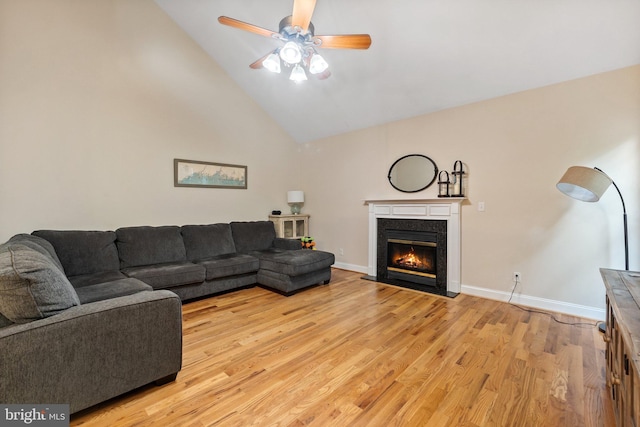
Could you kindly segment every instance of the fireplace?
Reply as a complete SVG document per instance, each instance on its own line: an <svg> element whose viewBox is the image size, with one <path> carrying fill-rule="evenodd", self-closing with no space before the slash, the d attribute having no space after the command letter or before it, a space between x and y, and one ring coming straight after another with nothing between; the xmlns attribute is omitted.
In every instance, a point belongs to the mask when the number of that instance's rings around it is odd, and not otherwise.
<svg viewBox="0 0 640 427"><path fill-rule="evenodd" d="M387 199L367 200L369 224L368 265L365 279L391 283L453 297L461 292L461 235L460 208L465 199L451 197L434 199ZM396 272L388 269L389 245L387 241L389 230L397 230L435 233L435 273L422 271ZM408 273L402 278L393 277L395 273ZM412 236L398 240L417 241ZM414 251L421 249L414 246ZM433 238L425 240L433 242ZM435 274L435 278L428 277Z"/></svg>
<svg viewBox="0 0 640 427"><path fill-rule="evenodd" d="M409 219L378 219L378 227L377 280L392 284L442 295L447 295L446 265L447 261L446 251L447 243L447 236L446 221Z"/></svg>

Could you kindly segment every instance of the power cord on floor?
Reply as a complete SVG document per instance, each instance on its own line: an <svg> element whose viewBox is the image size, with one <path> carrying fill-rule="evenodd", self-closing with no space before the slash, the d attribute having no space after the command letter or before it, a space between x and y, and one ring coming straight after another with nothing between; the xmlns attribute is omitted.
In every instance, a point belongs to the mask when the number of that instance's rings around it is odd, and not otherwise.
<svg viewBox="0 0 640 427"><path fill-rule="evenodd" d="M530 313L536 313L540 314L547 315L554 321L557 323L566 325L583 327L586 326L593 327L597 327L601 322L590 323L584 322L579 322L575 323L562 321L556 318L552 313L524 308L516 304L511 302L513 296L516 288L520 282L519 278L516 277L514 285L512 289L507 303L523 311Z"/></svg>

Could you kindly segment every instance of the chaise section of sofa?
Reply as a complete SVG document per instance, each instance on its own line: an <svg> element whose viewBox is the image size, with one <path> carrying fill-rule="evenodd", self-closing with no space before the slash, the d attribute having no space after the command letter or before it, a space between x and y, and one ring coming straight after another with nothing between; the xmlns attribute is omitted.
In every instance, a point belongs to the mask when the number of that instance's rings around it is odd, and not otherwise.
<svg viewBox="0 0 640 427"><path fill-rule="evenodd" d="M247 222L230 222L233 238L238 252L254 256L260 260L260 266L257 276L258 283L285 295L290 295L304 288L322 283L329 284L331 277L331 266L336 260L332 253L316 250L302 250L299 240L277 238L273 223L269 221L251 221Z"/></svg>

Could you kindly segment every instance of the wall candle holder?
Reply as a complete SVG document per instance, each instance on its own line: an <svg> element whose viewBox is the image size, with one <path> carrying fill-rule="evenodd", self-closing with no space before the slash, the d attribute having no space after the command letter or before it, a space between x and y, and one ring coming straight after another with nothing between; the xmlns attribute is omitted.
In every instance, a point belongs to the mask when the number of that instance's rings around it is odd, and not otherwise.
<svg viewBox="0 0 640 427"><path fill-rule="evenodd" d="M450 197L464 197L463 180L463 176L465 173L463 169L463 164L461 160L455 161L452 173L453 193Z"/></svg>
<svg viewBox="0 0 640 427"><path fill-rule="evenodd" d="M449 174L448 172L443 170L439 172L438 177L438 184L439 192L438 197L451 197L449 193L449 187L451 183L450 179Z"/></svg>

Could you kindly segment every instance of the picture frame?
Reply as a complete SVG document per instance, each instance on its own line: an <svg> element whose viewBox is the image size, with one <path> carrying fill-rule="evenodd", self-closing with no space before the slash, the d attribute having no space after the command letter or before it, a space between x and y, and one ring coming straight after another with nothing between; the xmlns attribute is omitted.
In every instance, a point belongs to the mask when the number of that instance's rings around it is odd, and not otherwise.
<svg viewBox="0 0 640 427"><path fill-rule="evenodd" d="M174 159L174 187L218 188L235 189L247 189L247 166L230 164L181 159Z"/></svg>

